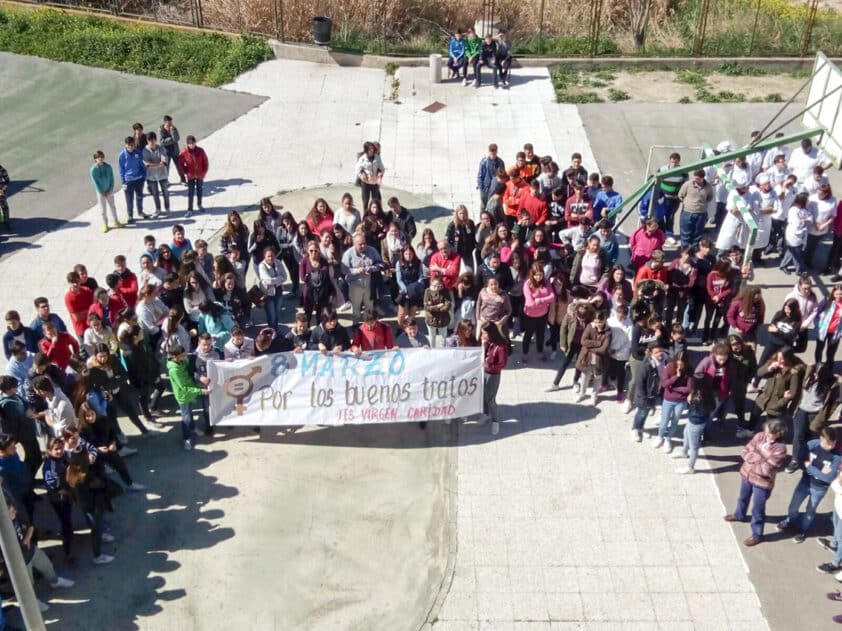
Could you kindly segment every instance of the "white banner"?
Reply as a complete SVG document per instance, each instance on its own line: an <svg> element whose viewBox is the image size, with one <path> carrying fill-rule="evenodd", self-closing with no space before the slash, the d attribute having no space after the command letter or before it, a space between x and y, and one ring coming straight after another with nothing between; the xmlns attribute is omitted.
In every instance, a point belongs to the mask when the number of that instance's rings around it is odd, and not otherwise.
<svg viewBox="0 0 842 631"><path fill-rule="evenodd" d="M209 362L211 424L231 426L288 425L332 425L440 420L469 416L482 413L483 377L481 348L459 348L455 349L408 349L364 353L358 357L351 353L325 354L315 351L279 353L248 360Z"/></svg>

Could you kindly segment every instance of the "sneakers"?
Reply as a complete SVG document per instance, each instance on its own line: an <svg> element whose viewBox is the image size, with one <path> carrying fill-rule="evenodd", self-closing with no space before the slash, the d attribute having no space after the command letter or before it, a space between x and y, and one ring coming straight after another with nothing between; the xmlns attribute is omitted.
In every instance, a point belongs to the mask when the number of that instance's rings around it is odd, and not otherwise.
<svg viewBox="0 0 842 631"><path fill-rule="evenodd" d="M634 441L639 443L642 442L642 430L632 429L631 432L631 439Z"/></svg>
<svg viewBox="0 0 842 631"><path fill-rule="evenodd" d="M675 473L681 475L692 474L696 473L694 469L688 466L684 467L681 467L676 469Z"/></svg>
<svg viewBox="0 0 842 631"><path fill-rule="evenodd" d="M107 225L103 225L102 230L103 233L108 233L109 231L109 226Z"/></svg>
<svg viewBox="0 0 842 631"><path fill-rule="evenodd" d="M57 576L56 581L50 584L52 588L69 588L74 586L75 582L72 580L61 576Z"/></svg>
<svg viewBox="0 0 842 631"><path fill-rule="evenodd" d="M816 570L821 573L830 574L839 572L842 568L833 564L833 563L828 562L820 564L816 568Z"/></svg>
<svg viewBox="0 0 842 631"><path fill-rule="evenodd" d="M593 406L597 406L598 402L597 392L593 392L590 398L590 404Z"/></svg>
<svg viewBox="0 0 842 631"><path fill-rule="evenodd" d="M661 447L664 443L664 438L660 437L658 437L653 439L652 445L653 449L657 449Z"/></svg>
<svg viewBox="0 0 842 631"><path fill-rule="evenodd" d="M117 221L113 223L113 227L118 229L120 228L124 228L125 226L124 224L118 221Z"/></svg>
<svg viewBox="0 0 842 631"><path fill-rule="evenodd" d="M467 86L468 85L468 81L467 77L464 77L463 80L463 86Z"/></svg>
<svg viewBox="0 0 842 631"><path fill-rule="evenodd" d="M821 547L827 551L834 553L838 550L837 549L834 541L828 538L821 537L817 539L817 544Z"/></svg>
<svg viewBox="0 0 842 631"><path fill-rule="evenodd" d="M499 432L499 422L496 421L492 421L491 426L491 434L496 436Z"/></svg>
<svg viewBox="0 0 842 631"><path fill-rule="evenodd" d="M668 455L672 453L673 447L673 445L671 439L667 438L665 441L662 449L663 453Z"/></svg>
<svg viewBox="0 0 842 631"><path fill-rule="evenodd" d="M671 458L676 459L682 459L687 458L689 457L687 452L682 449L676 451L671 454Z"/></svg>
<svg viewBox="0 0 842 631"><path fill-rule="evenodd" d="M651 407L649 411L649 415L650 417L655 416L656 412L656 408L655 407Z"/></svg>
<svg viewBox="0 0 842 631"><path fill-rule="evenodd" d="M188 439L183 441L183 447L185 451L189 451L193 449L193 445L191 441Z"/></svg>
<svg viewBox="0 0 842 631"><path fill-rule="evenodd" d="M784 532L788 530L792 529L792 526L786 518L775 525L776 529L781 532Z"/></svg>
<svg viewBox="0 0 842 631"><path fill-rule="evenodd" d="M351 302L347 301L344 304L339 307L337 311L342 313L346 312L351 311L353 307Z"/></svg>
<svg viewBox="0 0 842 631"><path fill-rule="evenodd" d="M545 390L545 392L553 392L560 391L561 387L558 384L554 384Z"/></svg>
<svg viewBox="0 0 842 631"><path fill-rule="evenodd" d="M581 389L581 385L577 382L574 382L572 388L574 393L579 393Z"/></svg>
<svg viewBox="0 0 842 631"><path fill-rule="evenodd" d="M587 398L587 395L583 392L579 392L577 396L575 398L575 403L579 403L583 401Z"/></svg>
<svg viewBox="0 0 842 631"><path fill-rule="evenodd" d="M803 533L797 533L793 538L793 542L797 544L799 544L803 543L806 539L806 535Z"/></svg>
<svg viewBox="0 0 842 631"><path fill-rule="evenodd" d="M147 420L146 423L147 427L152 431L161 431L167 428L161 423L154 420Z"/></svg>
<svg viewBox="0 0 842 631"><path fill-rule="evenodd" d="M138 453L138 450L125 445L118 450L118 455L125 458L134 455Z"/></svg>
<svg viewBox="0 0 842 631"><path fill-rule="evenodd" d="M631 400L627 399L626 400L623 406L622 411L625 415L631 412L632 408L632 404Z"/></svg>
<svg viewBox="0 0 842 631"><path fill-rule="evenodd" d="M96 565L103 565L113 562L115 557L111 555L101 554L98 556L93 558L93 563Z"/></svg>
<svg viewBox="0 0 842 631"><path fill-rule="evenodd" d="M146 490L145 486L136 482L133 482L133 483L127 486L126 489L127 490L131 492L140 492Z"/></svg>
<svg viewBox="0 0 842 631"><path fill-rule="evenodd" d="M133 217L129 217L126 222L128 225L132 225L135 224L135 220Z"/></svg>
<svg viewBox="0 0 842 631"><path fill-rule="evenodd" d="M113 534L106 532L104 532L101 537L104 542L108 543L112 543L116 541L116 539Z"/></svg>
<svg viewBox="0 0 842 631"><path fill-rule="evenodd" d="M798 470L799 468L799 463L795 460L791 460L790 462L785 469L786 473L791 474Z"/></svg>
<svg viewBox="0 0 842 631"><path fill-rule="evenodd" d="M193 215L193 211L189 210L185 212L185 218L191 218Z"/></svg>

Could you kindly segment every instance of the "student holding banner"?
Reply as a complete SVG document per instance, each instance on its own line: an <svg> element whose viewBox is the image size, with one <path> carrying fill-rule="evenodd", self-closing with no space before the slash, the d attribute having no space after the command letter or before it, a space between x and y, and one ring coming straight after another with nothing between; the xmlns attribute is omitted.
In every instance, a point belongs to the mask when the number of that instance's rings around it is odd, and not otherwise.
<svg viewBox="0 0 842 631"><path fill-rule="evenodd" d="M482 325L481 334L481 339L484 349L484 379L483 412L491 421L491 432L493 436L499 433L499 416L496 398L500 383L500 375L508 360L509 351L508 343L494 322L486 322Z"/></svg>

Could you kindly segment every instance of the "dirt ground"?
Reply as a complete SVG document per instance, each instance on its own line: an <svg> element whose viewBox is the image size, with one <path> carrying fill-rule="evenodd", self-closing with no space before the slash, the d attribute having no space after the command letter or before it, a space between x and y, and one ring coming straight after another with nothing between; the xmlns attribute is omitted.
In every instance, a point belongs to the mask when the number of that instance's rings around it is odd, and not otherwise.
<svg viewBox="0 0 842 631"><path fill-rule="evenodd" d="M669 71L648 71L635 73L615 72L616 79L604 88L586 88L599 94L605 101L609 101L608 92L610 88L626 92L630 97L627 102L656 103L676 103L685 97L696 103L695 86L676 81L676 73ZM709 91L713 92L726 91L744 95L745 101L764 100L771 94L778 94L785 101L800 88L805 80L784 74L757 76L731 76L714 73L706 76ZM796 101L803 102L806 98L806 88Z"/></svg>

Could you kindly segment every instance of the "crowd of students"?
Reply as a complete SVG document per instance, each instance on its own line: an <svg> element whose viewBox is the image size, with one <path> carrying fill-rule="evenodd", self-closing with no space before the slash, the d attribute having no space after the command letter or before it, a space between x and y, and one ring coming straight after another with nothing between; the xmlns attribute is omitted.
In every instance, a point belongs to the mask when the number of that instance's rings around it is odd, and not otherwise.
<svg viewBox="0 0 842 631"><path fill-rule="evenodd" d="M842 284L819 296L808 271L838 274L842 247L842 212L824 175L821 154L807 141L791 151L785 147L735 160L724 167L760 229L751 261L741 259L749 235L744 217L713 170L669 176L640 203L640 226L629 236L629 262L623 266L614 224L622 199L609 175L589 174L577 152L563 171L551 156L539 157L528 142L508 169L492 143L479 164L476 183L482 206L472 219L468 207L457 205L443 235L418 229L412 213L394 196L383 203L380 189L385 172L377 143L365 143L354 169L363 207L358 210L348 192L335 210L321 197L297 217L263 198L251 227L230 210L216 253L202 240L190 241L182 225L173 225L169 244L147 235L136 268L120 253L101 285L80 262L67 274L66 323L42 296L34 299L35 317L26 327L18 310L7 311L3 348L9 363L0 384L0 473L21 525L31 520L37 474L41 473L48 501L59 519L64 553L73 559L72 508L79 505L91 528L94 564L113 561L101 545L114 539L104 518L117 494L145 488L133 480L123 458L133 453L118 421L125 415L142 434L164 428L155 417L163 392L171 390L181 416L181 443L191 451L197 434L214 435L208 420L208 362L286 351L363 352L380 349L483 346L485 379L483 417L495 435L500 429L496 397L501 373L513 359L519 364L558 362L549 391L560 390L569 367L575 399L597 405L608 390L632 417L631 438L642 443L646 421L660 408L650 445L685 461L678 473L693 473L701 444L720 438L729 412L735 415L738 437L748 439L739 504L729 520L746 520L748 501L753 497L751 546L761 541L765 507L778 467L803 473L786 520L778 526L803 541L826 489L840 490L835 431L829 425L841 392L833 365L842 334ZM135 204L142 217L142 181L168 212L168 163L172 159L201 204L203 169L194 172L189 160L171 158L198 149L193 138L179 154L177 132L166 116L161 129L176 146L136 128L119 160L130 222ZM774 260L782 267L792 260L799 275L790 294L767 315L763 291L752 282L755 269ZM99 151L91 173L104 212L113 205L115 184ZM794 426L790 456L782 442L789 422ZM816 342L809 365L802 359L812 334ZM821 571L840 572L840 552ZM827 548L842 550L842 525ZM680 446L674 444L684 412L687 416ZM296 312L292 323L279 322L287 308ZM681 166L676 153L664 169ZM822 241L834 238L826 257ZM340 313L351 319L351 327L342 326ZM687 348L695 337L702 350ZM148 179L156 168L165 176Z"/></svg>

